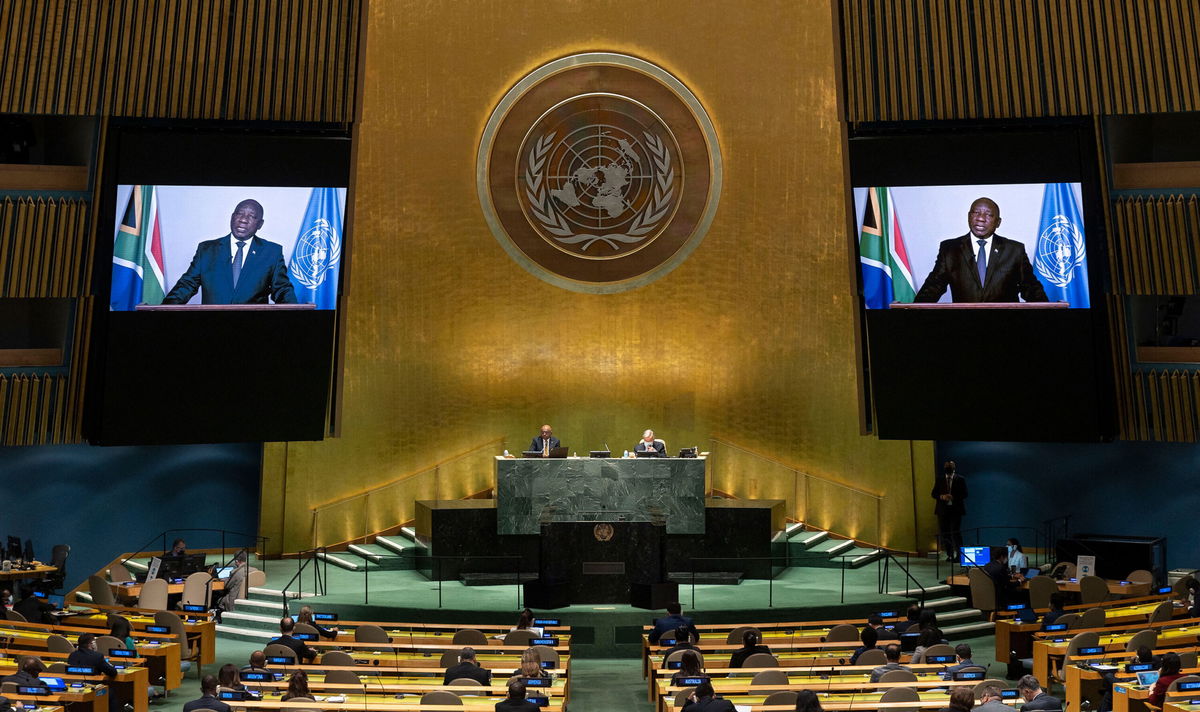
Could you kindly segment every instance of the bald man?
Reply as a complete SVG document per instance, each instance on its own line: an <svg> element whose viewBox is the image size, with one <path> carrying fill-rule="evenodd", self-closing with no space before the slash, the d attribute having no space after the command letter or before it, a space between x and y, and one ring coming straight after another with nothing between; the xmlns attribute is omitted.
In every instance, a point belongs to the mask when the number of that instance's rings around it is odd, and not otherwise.
<svg viewBox="0 0 1200 712"><path fill-rule="evenodd" d="M235 207L230 220L230 233L225 236L199 243L190 266L163 300L163 304L185 304L200 290L202 304L257 304L297 302L283 257L282 246L256 235L264 223L263 207L254 199L245 199Z"/></svg>
<svg viewBox="0 0 1200 712"><path fill-rule="evenodd" d="M540 452L543 457L549 457L549 453L554 449L560 447L560 443L559 439L553 436L552 427L548 424L544 424L541 428L539 435L534 437L528 449L529 452Z"/></svg>
<svg viewBox="0 0 1200 712"><path fill-rule="evenodd" d="M948 286L954 303L975 302L1044 302L1048 299L1041 284L1035 276L1023 243L994 234L1001 223L1000 208L991 198L981 197L973 202L967 215L969 232L965 235L941 242L935 264L914 300L919 303L938 302Z"/></svg>

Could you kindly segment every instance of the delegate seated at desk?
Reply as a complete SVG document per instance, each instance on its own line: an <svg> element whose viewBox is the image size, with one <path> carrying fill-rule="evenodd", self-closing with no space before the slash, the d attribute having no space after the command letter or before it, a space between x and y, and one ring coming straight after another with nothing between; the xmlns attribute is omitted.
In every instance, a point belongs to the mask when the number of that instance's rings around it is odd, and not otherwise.
<svg viewBox="0 0 1200 712"><path fill-rule="evenodd" d="M548 424L542 426L539 435L533 438L527 452L541 452L543 457L549 457L549 452L554 449L560 447L560 443L559 439L553 436L551 426Z"/></svg>
<svg viewBox="0 0 1200 712"><path fill-rule="evenodd" d="M648 452L655 452L657 457L665 457L666 450L664 441L655 438L654 431L647 429L643 434L642 438L635 447L635 453Z"/></svg>

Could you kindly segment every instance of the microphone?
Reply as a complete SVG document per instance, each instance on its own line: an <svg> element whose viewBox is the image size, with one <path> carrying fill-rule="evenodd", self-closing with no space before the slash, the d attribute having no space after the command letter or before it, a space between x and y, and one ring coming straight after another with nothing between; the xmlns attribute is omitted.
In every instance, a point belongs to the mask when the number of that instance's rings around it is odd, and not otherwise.
<svg viewBox="0 0 1200 712"><path fill-rule="evenodd" d="M611 457L611 449L606 441L605 440L604 446L605 444L605 450L609 452L609 453Z"/></svg>

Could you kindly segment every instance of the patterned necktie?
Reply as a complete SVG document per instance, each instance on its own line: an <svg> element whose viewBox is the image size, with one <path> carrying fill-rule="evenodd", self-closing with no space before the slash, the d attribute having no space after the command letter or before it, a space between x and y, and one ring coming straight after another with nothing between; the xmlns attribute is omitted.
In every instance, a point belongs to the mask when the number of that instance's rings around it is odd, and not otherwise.
<svg viewBox="0 0 1200 712"><path fill-rule="evenodd" d="M979 247L977 254L977 268L980 284L983 285L985 281L987 264L986 247L987 241L984 239L977 240Z"/></svg>
<svg viewBox="0 0 1200 712"><path fill-rule="evenodd" d="M237 251L232 262L232 278L233 286L236 288L239 279L243 264L243 250L245 243L244 241L237 241Z"/></svg>

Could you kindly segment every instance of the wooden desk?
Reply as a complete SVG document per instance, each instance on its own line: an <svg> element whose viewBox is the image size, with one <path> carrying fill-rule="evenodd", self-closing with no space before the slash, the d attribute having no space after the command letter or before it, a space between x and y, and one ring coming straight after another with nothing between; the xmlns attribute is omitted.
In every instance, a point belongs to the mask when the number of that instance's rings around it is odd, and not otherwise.
<svg viewBox="0 0 1200 712"><path fill-rule="evenodd" d="M227 703L234 709L257 710L319 709L336 711L349 710L356 712L400 712L420 710L442 712L461 712L465 710L492 711L497 701L497 697L485 696L463 696L459 705L420 705L420 694L414 693L411 698L397 699L391 696L351 695L344 695L344 701L330 702L326 700L324 695L316 695L320 698L314 702L282 702L275 698L265 698L260 701L231 701ZM561 698L551 697L548 706L540 709L550 712L563 712L563 702Z"/></svg>
<svg viewBox="0 0 1200 712"><path fill-rule="evenodd" d="M206 618L205 620L184 620L183 625L189 639L198 639L200 652L200 665L208 665L216 662L215 652L216 624L214 620ZM64 618L62 624L78 627L103 628L106 632L110 627L107 620L107 613L73 615ZM140 633L134 637L140 637L147 627L157 625L154 621L153 616L142 613L122 613L123 617L130 621L132 628ZM172 610L182 618L184 614ZM167 636L173 641L174 636ZM163 635L161 634L145 634L149 635Z"/></svg>
<svg viewBox="0 0 1200 712"><path fill-rule="evenodd" d="M69 686L72 682L84 682L93 685L107 685L121 702L129 702L133 704L135 712L147 712L148 708L149 670L143 666L121 670L115 678L108 678L103 675L93 675L89 676L50 672L44 672L41 676L62 678ZM15 674L18 669L18 659L0 660L0 677ZM107 712L107 708L103 712Z"/></svg>
<svg viewBox="0 0 1200 712"><path fill-rule="evenodd" d="M1027 624L1012 620L999 620L995 622L996 661L1003 664L1010 662L1010 650L1016 651L1018 659L1032 656L1032 645L1034 636L1041 631L1042 626L1040 622ZM1139 629L1146 627L1149 615L1167 598L1162 598L1151 602L1115 606L1106 609L1105 627L1140 625ZM1187 608L1177 605L1173 611L1174 618L1185 618L1188 614Z"/></svg>
<svg viewBox="0 0 1200 712"><path fill-rule="evenodd" d="M920 692L957 687L974 687L980 681L943 681L939 676L919 678L917 682L871 683L869 674L852 676L855 680L809 680L791 681L784 685L773 684L768 687L772 692L782 690L798 691L808 689L820 694L825 693L832 697L835 693L858 691L864 699L878 699L878 694L895 687L910 687ZM763 689L761 685L751 687L752 679L747 677L733 678L709 678L715 692L722 697L763 695L755 692L754 688ZM655 701L659 712L669 712L676 694L686 688L671 686L669 679L661 678L657 681ZM827 698L823 695L822 702Z"/></svg>
<svg viewBox="0 0 1200 712"><path fill-rule="evenodd" d="M1151 589L1151 583L1130 583L1126 584L1116 580L1106 580L1110 596L1122 597L1143 596L1148 595ZM1068 581L1057 581L1059 591L1077 593L1081 590L1078 581ZM955 575L947 578L946 583L952 586L969 587L969 579L967 575ZM1029 583L1026 579L1019 588L1028 591Z"/></svg>
<svg viewBox="0 0 1200 712"><path fill-rule="evenodd" d="M19 570L15 569L8 571L0 571L0 581L13 581L37 578L42 578L59 570L55 567L38 562L34 562L34 568L26 570Z"/></svg>
<svg viewBox="0 0 1200 712"><path fill-rule="evenodd" d="M41 707L43 703L49 703L58 709L64 709L70 712L108 712L108 688L103 685L86 685L85 687L73 689L69 688L67 692L43 695L32 696L17 694L4 694L11 702L36 702Z"/></svg>
<svg viewBox="0 0 1200 712"><path fill-rule="evenodd" d="M767 669L783 672L793 681L809 680L811 684L819 685L827 683L868 681L875 665L820 666L753 668L715 668L711 666L704 668L704 674L709 676L714 682L719 679L732 679L749 680L757 673ZM668 682L678 670L655 667L651 669L648 678L648 698L652 703L658 698L660 683ZM939 665L916 664L907 666L919 679L931 679L936 675L940 680L940 674L947 666ZM748 677L726 678L726 676L743 675Z"/></svg>
<svg viewBox="0 0 1200 712"><path fill-rule="evenodd" d="M108 583L116 600L136 603L140 596L143 585L135 582L124 582L122 583ZM181 583L168 583L168 595L182 595L185 584ZM224 591L224 581L215 578L211 583L211 592Z"/></svg>
<svg viewBox="0 0 1200 712"><path fill-rule="evenodd" d="M1051 640L1038 640L1033 643L1033 675L1042 681L1050 680L1053 664L1064 658L1069 642L1069 636L1058 642ZM1191 626L1175 629L1166 629L1160 630L1156 652L1162 648L1182 647L1200 641L1200 626ZM1097 647L1104 647L1106 654L1123 651L1133 633L1101 636Z"/></svg>

